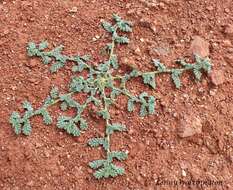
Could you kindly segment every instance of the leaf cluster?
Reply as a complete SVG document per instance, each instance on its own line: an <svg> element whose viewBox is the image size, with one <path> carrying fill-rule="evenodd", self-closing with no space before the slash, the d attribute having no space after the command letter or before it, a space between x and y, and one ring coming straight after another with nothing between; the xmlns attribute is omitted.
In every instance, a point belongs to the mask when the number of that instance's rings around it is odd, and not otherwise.
<svg viewBox="0 0 233 190"><path fill-rule="evenodd" d="M125 35L132 32L132 24L114 13L112 22L103 21L102 25L111 37L111 43L108 43L105 48L108 54L108 59L101 62L96 66L89 65L90 56L86 55L82 56L77 55L73 56L69 56L62 54L63 46L54 47L51 51L47 50L48 44L45 40L38 44L31 42L28 45L27 50L29 57L37 57L41 58L44 64L50 65L50 71L53 73L58 71L62 68L69 62L73 62L72 71L74 75L71 79L68 85L68 93L60 93L58 87L53 87L41 107L35 110L31 103L27 101L23 102L24 114L21 116L19 112L13 112L10 118L10 122L16 134L20 134L29 135L32 130L30 119L37 115L41 115L46 126L52 124L53 120L49 112L49 108L56 104L60 104L61 113L57 119L56 128L63 130L69 134L75 136L79 136L88 128L88 124L83 116L85 111L91 103L96 109L96 114L100 116L105 122L105 133L103 136L92 138L88 140L88 145L93 148L100 147L105 151L105 158L92 161L88 164L94 171L95 178L99 179L119 176L124 174L125 169L114 164L116 160L120 162L127 158L127 154L123 151L111 149L111 136L118 132L125 132L127 127L121 124L112 122L111 112L109 110L110 106L114 105L116 100L119 95L123 95L128 98L127 109L130 113L135 110L136 104L140 106L139 115L144 117L155 113L155 109L156 101L155 97L150 95L146 92L142 92L138 95L133 95L127 88L126 82L140 76L143 83L154 89L157 88L156 78L161 74L169 74L176 87L180 88L182 84L180 78L184 72L191 71L197 80L200 80L203 72L210 72L211 68L211 61L207 58L203 59L196 55L194 64L185 63L185 60L178 60L179 68L168 68L158 60L152 60L153 70L148 72L141 71L134 69L128 73L121 75L114 74L119 67L119 60L117 55L114 50L120 45L129 43L129 38ZM74 94L85 93L87 96L83 104L76 100ZM69 109L73 109L75 113L73 117L65 115ZM85 69L88 73L85 77L81 74Z"/></svg>

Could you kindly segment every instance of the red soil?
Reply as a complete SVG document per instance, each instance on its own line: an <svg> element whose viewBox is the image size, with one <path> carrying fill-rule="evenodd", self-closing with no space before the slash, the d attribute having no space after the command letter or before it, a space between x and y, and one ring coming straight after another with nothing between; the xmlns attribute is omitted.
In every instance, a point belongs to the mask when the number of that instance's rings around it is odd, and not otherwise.
<svg viewBox="0 0 233 190"><path fill-rule="evenodd" d="M192 0L152 0L148 1L142 0L100 0L82 0L70 1L66 0L28 1L14 0L16 1L0 1L0 173L0 189L6 190L37 189L59 189L101 190L105 189L116 190L193 189L233 189L233 103L232 98L233 84L233 11L233 0ZM136 92L147 91L157 97L157 109L158 115L140 118L137 112L131 113L126 112L126 97L118 100L119 107L112 109L114 120L124 122L130 131L113 136L113 146L129 151L129 158L123 164L126 170L126 175L113 179L98 181L93 178L91 169L87 167L88 162L101 157L101 151L92 149L86 145L87 139L96 135L104 123L94 118L88 117L90 129L79 138L71 137L60 131L54 126L48 128L42 124L41 118L33 119L33 133L28 137L14 135L8 120L10 113L19 108L23 100L28 99L37 108L48 94L53 84L65 89L72 74L67 69L51 76L48 68L40 63L39 59L29 59L26 53L26 44L30 41L38 42L45 39L55 45L64 44L66 54L92 54L95 61L102 60L99 51L106 41L104 32L100 26L100 20L111 18L111 13L117 13L124 18L134 23L134 30L130 38L132 43L128 46L124 46L117 51L122 61L120 65L129 63L143 70L150 69L150 59L158 58L168 65L172 66L175 59L184 56L190 57L190 45L194 36L200 36L210 43L210 57L213 63L213 71L221 70L224 80L215 86L210 76L204 76L201 83L197 83L187 74L182 77L183 85L182 90L176 90L167 76L161 76L157 90L153 91L138 81L131 82L129 88ZM203 187L191 186L181 186L176 187L167 185L159 186L157 182L159 178L165 180L222 180L224 185ZM179 137L178 132L182 118L192 118L197 117L201 120L202 126L201 133L185 138ZM101 39L92 41L97 34ZM123 65L122 72L126 71Z"/></svg>

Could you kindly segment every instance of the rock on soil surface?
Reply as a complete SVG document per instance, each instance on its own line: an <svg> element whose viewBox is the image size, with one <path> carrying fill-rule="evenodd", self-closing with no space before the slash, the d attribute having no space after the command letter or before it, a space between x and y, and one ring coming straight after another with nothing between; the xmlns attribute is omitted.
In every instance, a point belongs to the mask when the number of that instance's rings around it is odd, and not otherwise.
<svg viewBox="0 0 233 190"><path fill-rule="evenodd" d="M195 54L200 56L204 58L204 57L208 57L209 55L209 44L206 40L199 36L194 36L193 40L191 44L190 52L194 55Z"/></svg>
<svg viewBox="0 0 233 190"><path fill-rule="evenodd" d="M223 84L224 82L224 72L221 70L213 70L210 75L211 81L213 84L217 86Z"/></svg>
<svg viewBox="0 0 233 190"><path fill-rule="evenodd" d="M182 138L188 137L192 136L196 134L200 134L202 131L202 123L200 118L196 116L192 115L185 115L180 121L180 126L178 128L178 135Z"/></svg>

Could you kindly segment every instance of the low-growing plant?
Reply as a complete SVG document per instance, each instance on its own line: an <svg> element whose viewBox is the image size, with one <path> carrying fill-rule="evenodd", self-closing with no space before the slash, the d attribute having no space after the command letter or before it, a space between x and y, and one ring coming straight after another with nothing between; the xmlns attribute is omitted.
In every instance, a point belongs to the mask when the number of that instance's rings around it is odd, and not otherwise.
<svg viewBox="0 0 233 190"><path fill-rule="evenodd" d="M124 174L124 168L116 165L113 160L124 161L127 157L127 153L119 150L111 150L111 135L116 132L121 132L127 130L125 125L118 123L113 123L109 108L116 100L117 96L124 95L128 97L128 103L127 108L129 112L133 112L135 104L140 104L140 116L143 117L155 113L155 97L150 95L146 92L143 92L137 96L132 94L126 87L127 81L139 77L141 77L144 84L148 85L154 89L156 88L156 77L161 74L170 74L176 88L181 88L181 83L180 76L186 71L192 71L196 79L200 81L203 71L210 72L211 68L210 60L207 58L203 59L196 55L194 64L186 63L183 59L176 62L181 66L177 68L168 68L158 60L154 59L152 63L154 70L147 72L140 71L136 69L132 69L132 71L123 75L115 74L114 70L117 70L119 66L118 59L115 49L120 45L129 43L128 37L120 34L132 32L132 24L129 22L114 14L113 17L114 24L104 21L102 24L103 28L111 35L111 42L106 45L105 49L108 55L108 59L96 66L87 63L90 59L88 55L80 56L68 56L62 54L63 46L57 47L50 51L45 51L48 47L48 43L44 41L38 44L31 42L28 44L27 51L30 57L36 56L41 58L44 64L49 65L52 73L57 72L67 64L73 62L72 71L75 73L70 82L68 92L64 94L59 92L57 87L52 88L49 95L40 108L35 109L30 102L26 101L22 104L26 112L22 115L17 112L13 112L10 118L10 122L16 134L30 135L32 128L29 120L36 115L41 115L45 124L49 125L53 123L52 117L47 109L55 104L60 104L60 110L65 111L71 108L75 110L75 116L73 117L62 115L58 117L56 125L59 128L74 136L78 136L88 128L88 124L82 114L89 104L93 104L98 109L97 113L105 122L105 135L93 138L88 140L88 144L92 147L97 147L101 146L106 153L105 158L89 162L90 167L95 170L94 175L97 179L112 177ZM72 97L78 93L85 93L88 95L84 103L80 103ZM77 74L85 70L89 71L88 72L87 78Z"/></svg>

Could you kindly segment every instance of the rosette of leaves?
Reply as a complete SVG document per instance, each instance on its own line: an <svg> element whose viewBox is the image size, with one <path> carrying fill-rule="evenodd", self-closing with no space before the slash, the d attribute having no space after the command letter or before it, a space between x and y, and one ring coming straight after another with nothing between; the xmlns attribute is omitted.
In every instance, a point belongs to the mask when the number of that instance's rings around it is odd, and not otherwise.
<svg viewBox="0 0 233 190"><path fill-rule="evenodd" d="M52 88L49 95L40 108L36 109L27 101L22 104L25 111L23 115L18 112L13 112L10 118L10 122L16 134L30 135L32 128L29 120L36 115L41 115L45 124L48 125L52 124L53 120L49 112L49 107L59 103L62 114L58 117L56 125L59 129L63 130L74 136L79 136L88 128L88 124L83 115L84 110L91 104L97 107L97 113L105 122L105 135L93 138L88 140L88 144L92 147L102 147L105 152L105 157L97 160L91 161L88 165L95 171L94 175L97 179L113 177L124 174L124 168L116 165L114 161L124 161L127 157L127 153L119 150L112 150L110 142L111 135L117 132L121 132L126 131L126 126L122 124L113 122L108 108L113 105L119 95L124 95L128 97L127 110L132 113L135 109L135 104L139 104L140 108L139 113L142 117L155 113L155 98L146 92L142 92L137 95L133 95L126 87L127 82L137 77L141 77L144 84L148 85L156 90L156 78L160 74L170 74L173 81L176 87L180 89L181 83L180 77L184 71L192 71L196 79L200 81L203 71L210 72L211 68L210 60L207 58L203 59L196 55L194 64L187 63L183 60L176 61L182 67L178 68L168 68L158 60L153 60L152 63L155 69L153 71L145 72L134 69L129 73L122 75L112 74L119 68L118 57L114 50L120 45L128 44L129 40L127 36L121 34L126 34L132 31L132 24L124 20L119 16L114 14L112 23L106 21L102 22L103 28L108 32L111 37L111 42L107 44L105 48L108 54L108 59L94 66L88 63L90 59L89 55L79 56L69 56L62 54L63 46L59 46L50 51L47 50L49 44L45 41L38 44L31 42L28 44L27 51L30 57L35 56L41 58L43 63L50 65L50 69L52 73L57 72L69 63L73 64L72 70L74 74L69 84L67 93L61 93L57 87ZM87 98L82 104L75 99L74 95L79 93L87 93ZM69 109L73 109L76 114L72 117L68 116L64 113ZM84 69L89 73L86 77L81 76Z"/></svg>

